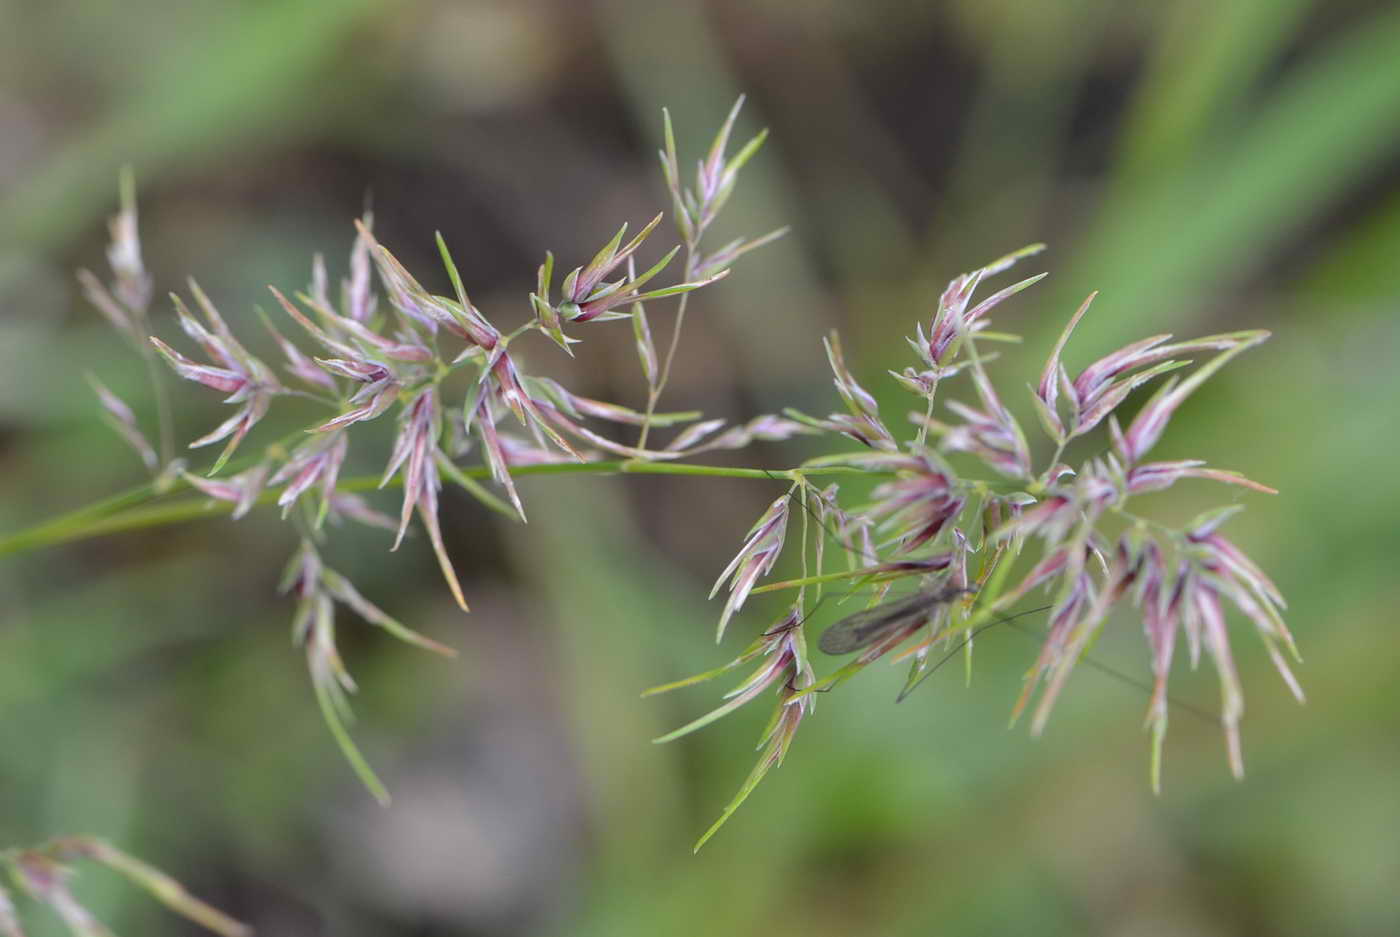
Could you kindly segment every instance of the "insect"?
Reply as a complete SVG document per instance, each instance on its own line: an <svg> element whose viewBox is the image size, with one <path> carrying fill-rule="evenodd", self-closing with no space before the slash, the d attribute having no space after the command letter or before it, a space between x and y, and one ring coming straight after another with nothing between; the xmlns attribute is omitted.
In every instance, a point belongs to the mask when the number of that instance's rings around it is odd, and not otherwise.
<svg viewBox="0 0 1400 937"><path fill-rule="evenodd" d="M828 655L844 655L877 643L898 632L911 632L926 623L934 610L961 595L977 591L971 588L950 587L924 590L855 613L829 626L821 635L817 646Z"/></svg>

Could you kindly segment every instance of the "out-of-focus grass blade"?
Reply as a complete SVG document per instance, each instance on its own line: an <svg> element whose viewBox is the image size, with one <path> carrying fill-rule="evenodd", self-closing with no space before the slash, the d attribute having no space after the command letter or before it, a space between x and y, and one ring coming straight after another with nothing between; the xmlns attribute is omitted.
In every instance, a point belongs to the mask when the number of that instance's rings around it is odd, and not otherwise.
<svg viewBox="0 0 1400 937"><path fill-rule="evenodd" d="M1215 124L1236 107L1246 91L1295 35L1298 23L1313 4L1312 0L1239 0L1226 4L1208 4L1194 0L1164 7L1162 34L1152 65L1142 81L1129 115L1117 171L1119 184L1129 184L1143 172L1181 161L1212 129Z"/></svg>
<svg viewBox="0 0 1400 937"><path fill-rule="evenodd" d="M134 164L139 179L150 179L166 168L226 149L231 138L271 140L280 134L305 132L294 118L317 110L307 107L306 95L325 93L325 84L313 80L352 31L377 9L393 6L383 0L296 0L277 4L230 7L226 23L209 25L208 35L219 40L184 44L181 52L153 65L144 91L132 97L129 105L53 156L21 186L12 186L0 205L0 245L19 244L29 251L40 251L64 239L108 208L113 179L121 165Z"/></svg>
<svg viewBox="0 0 1400 937"><path fill-rule="evenodd" d="M1400 67L1400 9L1371 17L1312 55L1261 104L1254 120L1236 129L1216 146L1198 148L1199 157L1174 173L1138 187L1122 190L1102 215L1095 230L1075 253L1072 274L1058 280L1057 305L1070 309L1092 283L1114 307L1114 314L1085 321L1078 340L1091 346L1110 345L1168 314L1180 319L1182 309L1194 307L1306 224L1348 187L1383 165L1400 146Z"/></svg>

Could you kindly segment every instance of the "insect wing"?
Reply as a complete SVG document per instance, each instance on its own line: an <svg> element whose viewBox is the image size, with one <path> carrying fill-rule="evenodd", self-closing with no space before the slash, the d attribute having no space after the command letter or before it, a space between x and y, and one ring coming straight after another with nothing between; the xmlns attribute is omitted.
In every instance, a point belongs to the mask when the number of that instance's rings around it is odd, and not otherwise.
<svg viewBox="0 0 1400 937"><path fill-rule="evenodd" d="M847 654L873 644L886 635L945 599L943 594L923 591L855 613L829 626L821 635L818 645L823 652L832 656Z"/></svg>

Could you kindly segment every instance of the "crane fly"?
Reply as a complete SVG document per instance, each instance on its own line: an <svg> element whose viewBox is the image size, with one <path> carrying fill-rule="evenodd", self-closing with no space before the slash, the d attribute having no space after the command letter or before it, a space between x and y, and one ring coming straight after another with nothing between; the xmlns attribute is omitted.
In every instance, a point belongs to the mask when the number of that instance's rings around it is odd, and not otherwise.
<svg viewBox="0 0 1400 937"><path fill-rule="evenodd" d="M975 592L972 588L949 587L938 589L926 589L901 598L891 600L848 616L828 627L822 634L818 643L819 648L828 655L844 655L877 643L900 630L912 630L922 625L936 608L951 601L960 595Z"/></svg>

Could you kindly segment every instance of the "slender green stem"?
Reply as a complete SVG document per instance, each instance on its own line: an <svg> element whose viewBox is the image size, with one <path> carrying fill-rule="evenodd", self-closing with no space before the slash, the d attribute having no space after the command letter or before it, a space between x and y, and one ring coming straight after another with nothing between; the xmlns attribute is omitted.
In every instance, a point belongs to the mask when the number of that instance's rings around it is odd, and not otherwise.
<svg viewBox="0 0 1400 937"><path fill-rule="evenodd" d="M814 585L864 577L874 575L883 571L880 567L868 567L857 569L828 573L769 583L753 588L749 594L754 595L783 590L804 588L809 585Z"/></svg>
<svg viewBox="0 0 1400 937"><path fill-rule="evenodd" d="M1059 442L1047 465L1045 472L1028 486L1028 492L1038 496L1047 488L1051 475L1059 461L1068 443L1067 439Z"/></svg>
<svg viewBox="0 0 1400 937"><path fill-rule="evenodd" d="M669 379L674 359L677 353L690 293L686 292L679 296L676 319L668 350L663 362L656 385L649 390L647 405L637 448L645 450L651 424L652 416ZM684 281L688 283L692 278L698 243L698 237L696 242L687 244Z"/></svg>
<svg viewBox="0 0 1400 937"><path fill-rule="evenodd" d="M345 402L326 395L291 388L283 388L279 393L286 396L292 396L313 401L331 407L339 412L346 408Z"/></svg>
<svg viewBox="0 0 1400 937"><path fill-rule="evenodd" d="M805 479L798 473L793 473L794 482L799 492L799 502L802 509L801 562L801 574L804 579L810 575L808 558L809 542L809 517L811 510L808 504L808 486ZM805 602L806 590L804 586L799 588L796 604L805 610ZM819 536L818 543L823 540Z"/></svg>
<svg viewBox="0 0 1400 937"><path fill-rule="evenodd" d="M107 497L25 529L0 540L0 555L8 552L5 547L23 538L33 536L41 537L50 531L77 524L88 518L99 518L127 508L142 504L157 496L155 482L149 482Z"/></svg>
<svg viewBox="0 0 1400 937"><path fill-rule="evenodd" d="M210 503L207 499L187 499L159 505L146 505L103 516L89 518L84 516L74 523L41 525L0 540L0 556L26 553L46 547L88 539L108 534L169 525L204 516L220 516L230 513L233 505L223 502ZM275 492L271 498L259 499L259 503L275 501Z"/></svg>
<svg viewBox="0 0 1400 937"><path fill-rule="evenodd" d="M984 605L999 600L1003 592L1006 580L1014 563L1014 559L1009 548L1000 551L996 561L996 565L987 578L979 593L979 597Z"/></svg>
<svg viewBox="0 0 1400 937"><path fill-rule="evenodd" d="M47 547L113 533L160 526L229 513L233 506L225 502L211 503L203 497L155 505L148 504L152 499L185 491L191 485L182 479L175 479L165 491L157 492L154 482L142 485L0 538L0 557L20 554ZM741 478L775 481L791 480L797 477L842 474L890 474L845 465L805 466L798 469L767 469L628 460L616 460L580 463L566 462L514 467L511 471L512 476L551 475L599 475L641 474ZM377 475L343 479L336 487L345 492L369 491L382 487ZM755 593L866 574L864 570L759 587ZM490 472L485 465L459 469L463 479L489 478ZM276 501L276 492L266 492L256 501L259 505ZM980 481L992 490L1017 488L1013 485Z"/></svg>
<svg viewBox="0 0 1400 937"><path fill-rule="evenodd" d="M772 481L780 481L791 477L792 470L772 470L686 464L682 463L626 461L615 463L562 464L575 471L569 473L596 474L664 474L765 479ZM800 471L805 475L850 474L870 474L867 470L846 466L830 466L818 468L804 468ZM614 465L616 469L604 469L598 472L584 472L584 465L600 467Z"/></svg>
<svg viewBox="0 0 1400 937"><path fill-rule="evenodd" d="M932 380L926 400L926 408L924 419L917 428L916 442L920 447L926 444L928 423L933 416L935 398L939 379L935 376Z"/></svg>
<svg viewBox="0 0 1400 937"><path fill-rule="evenodd" d="M160 453L160 465L167 465L174 459L173 416L168 394L157 361L149 343L138 343L138 351L144 362L156 404ZM145 327L143 315L143 328Z"/></svg>
<svg viewBox="0 0 1400 937"><path fill-rule="evenodd" d="M226 515L234 506L226 502L210 502L204 497L185 499L153 506L145 503L158 496L153 485L147 484L69 513L61 517L0 538L0 556L20 554L42 548L112 533L169 525L199 518ZM513 476L585 474L590 475L655 474L783 480L791 470L770 471L762 469L652 462L608 461L583 463L553 463L512 468ZM337 487L348 492L373 490L381 486L376 475L341 480ZM460 469L463 477L473 479L490 477L489 469L483 466ZM848 467L834 466L802 470L807 474L831 474L857 471ZM258 504L272 503L277 498L277 492L266 492L258 500ZM189 485L180 481L180 491Z"/></svg>
<svg viewBox="0 0 1400 937"><path fill-rule="evenodd" d="M85 521L105 518L125 509L140 506L157 497L178 493L193 487L181 477L173 477L159 486L156 481L148 482L110 496L4 537L0 537L0 556L22 552L39 547L85 538L68 535L70 529L82 526ZM285 436L265 448L264 453L280 452L291 441L306 434L299 430ZM267 455L246 457L231 464L226 471L230 476L253 464Z"/></svg>

